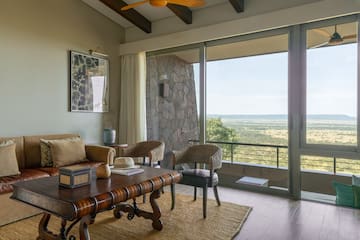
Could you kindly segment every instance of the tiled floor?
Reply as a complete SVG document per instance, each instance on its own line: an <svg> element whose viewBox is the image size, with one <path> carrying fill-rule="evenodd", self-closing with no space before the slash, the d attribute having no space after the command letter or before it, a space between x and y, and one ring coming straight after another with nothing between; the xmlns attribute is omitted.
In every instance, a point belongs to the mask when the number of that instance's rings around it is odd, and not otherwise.
<svg viewBox="0 0 360 240"><path fill-rule="evenodd" d="M345 240L360 239L360 210L335 206L333 205L308 201L296 201L282 197L227 188L223 187L219 187L220 200L253 207L252 211L240 232L235 239L238 240L260 240L264 239L269 240L298 240L302 239L307 240ZM180 192L186 194L193 194L193 187L176 184L176 192ZM209 188L209 197L214 198L212 190ZM197 191L201 195L201 188Z"/></svg>

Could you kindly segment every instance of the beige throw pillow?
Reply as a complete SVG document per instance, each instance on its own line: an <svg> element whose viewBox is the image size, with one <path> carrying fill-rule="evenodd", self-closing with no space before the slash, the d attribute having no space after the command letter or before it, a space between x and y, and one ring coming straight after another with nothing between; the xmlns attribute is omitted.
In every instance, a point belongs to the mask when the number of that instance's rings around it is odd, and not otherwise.
<svg viewBox="0 0 360 240"><path fill-rule="evenodd" d="M16 146L15 142L11 140L7 140L7 141L0 143L0 163L2 167L0 169L0 177L7 176L17 175L20 174L17 160L16 156L16 152L15 150Z"/></svg>
<svg viewBox="0 0 360 240"><path fill-rule="evenodd" d="M53 167L54 163L53 165L52 155L49 143L49 141L56 141L60 140L71 141L80 141L80 137L73 137L69 138L59 139L52 140L44 139L40 139L40 143L41 161L41 166L44 167Z"/></svg>
<svg viewBox="0 0 360 240"><path fill-rule="evenodd" d="M81 139L75 140L63 139L59 139L61 140L48 140L48 143L50 147L52 159L54 167L59 167L69 165L86 161L85 145Z"/></svg>

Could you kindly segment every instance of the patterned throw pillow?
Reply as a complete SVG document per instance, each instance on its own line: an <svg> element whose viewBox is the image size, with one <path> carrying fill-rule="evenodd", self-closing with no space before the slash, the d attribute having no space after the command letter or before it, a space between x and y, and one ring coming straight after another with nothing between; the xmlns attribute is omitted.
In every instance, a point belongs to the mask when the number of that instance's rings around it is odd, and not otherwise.
<svg viewBox="0 0 360 240"><path fill-rule="evenodd" d="M14 141L12 140L6 140L8 141L1 142L0 145L0 162L1 166L0 171L0 177L7 176L17 175L20 174L15 149L16 149L16 145Z"/></svg>
<svg viewBox="0 0 360 240"><path fill-rule="evenodd" d="M55 141L66 141L75 142L80 141L80 137L70 137L72 138L67 138L55 140L41 139L40 140L41 161L41 166L44 167L54 167L54 166L51 149L50 146L50 142Z"/></svg>
<svg viewBox="0 0 360 240"><path fill-rule="evenodd" d="M41 159L41 166L44 167L52 167L53 165L50 148L50 146L48 142L48 140L44 139L40 139L40 143Z"/></svg>

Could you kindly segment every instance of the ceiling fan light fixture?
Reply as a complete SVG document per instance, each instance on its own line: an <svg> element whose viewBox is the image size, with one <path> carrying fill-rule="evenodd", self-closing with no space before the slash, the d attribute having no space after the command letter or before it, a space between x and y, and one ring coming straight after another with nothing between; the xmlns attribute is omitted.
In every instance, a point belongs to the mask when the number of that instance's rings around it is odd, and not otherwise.
<svg viewBox="0 0 360 240"><path fill-rule="evenodd" d="M164 7L169 3L165 0L150 0L149 2L152 6L157 7Z"/></svg>
<svg viewBox="0 0 360 240"><path fill-rule="evenodd" d="M339 33L335 32L334 32L330 39L328 44L331 45L336 45L341 43L342 41L343 43L343 38L341 37Z"/></svg>

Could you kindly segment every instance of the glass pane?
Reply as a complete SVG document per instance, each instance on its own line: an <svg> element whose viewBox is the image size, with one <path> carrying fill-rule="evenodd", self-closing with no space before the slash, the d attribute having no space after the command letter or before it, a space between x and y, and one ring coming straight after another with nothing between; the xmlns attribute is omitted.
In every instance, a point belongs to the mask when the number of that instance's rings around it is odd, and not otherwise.
<svg viewBox="0 0 360 240"><path fill-rule="evenodd" d="M245 170L238 172L238 178L247 177L260 178L269 180L268 186L286 188L288 183L287 178L288 158L287 148L288 142L287 111L288 95L288 35L285 34L215 46L207 48L207 142L214 142L222 147L224 161L239 165Z"/></svg>
<svg viewBox="0 0 360 240"><path fill-rule="evenodd" d="M316 156L306 155L301 155L301 178L302 198L314 200L331 203L335 204L335 190L333 185L334 181L341 182L347 184L351 184L351 176L354 174L360 174L360 159L352 159L329 157Z"/></svg>
<svg viewBox="0 0 360 240"><path fill-rule="evenodd" d="M334 25L322 28L307 30L307 87L306 94L307 100L306 109L306 142L314 144L357 145L356 121L357 111L357 48L356 40L357 25L355 22L344 24Z"/></svg>
<svg viewBox="0 0 360 240"><path fill-rule="evenodd" d="M330 157L312 156L305 155L301 156L301 170L309 171L313 171L315 172L317 171L322 172L326 172L333 173L334 171L334 159Z"/></svg>
<svg viewBox="0 0 360 240"><path fill-rule="evenodd" d="M161 55L152 56L147 58L147 85L146 89L147 99L147 139L157 139L165 142L165 158L162 164L166 167L170 167L167 153L172 150L179 150L185 147L189 144L189 140L199 139L198 113L199 77L199 52L196 48L195 50L179 51Z"/></svg>

